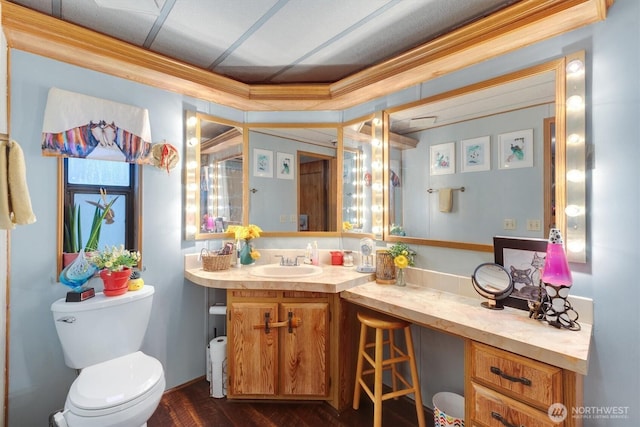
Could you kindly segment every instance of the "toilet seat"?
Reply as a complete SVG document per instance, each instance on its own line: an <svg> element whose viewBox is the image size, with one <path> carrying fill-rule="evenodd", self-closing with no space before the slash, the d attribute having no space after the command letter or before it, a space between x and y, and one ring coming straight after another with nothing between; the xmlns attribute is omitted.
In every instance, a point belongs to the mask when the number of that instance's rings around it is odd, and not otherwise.
<svg viewBox="0 0 640 427"><path fill-rule="evenodd" d="M161 362L139 351L134 353L84 368L72 385L67 398L66 409L81 417L91 417L102 416L121 411L137 404L158 393L157 387L164 389L164 375Z"/></svg>

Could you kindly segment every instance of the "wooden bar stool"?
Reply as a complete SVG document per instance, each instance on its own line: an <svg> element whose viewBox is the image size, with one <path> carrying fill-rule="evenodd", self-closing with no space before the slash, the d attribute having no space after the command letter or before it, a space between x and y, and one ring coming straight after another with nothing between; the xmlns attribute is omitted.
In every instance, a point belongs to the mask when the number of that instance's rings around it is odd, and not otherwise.
<svg viewBox="0 0 640 427"><path fill-rule="evenodd" d="M363 389L374 403L374 427L382 427L382 404L384 400L414 393L418 423L420 427L426 427L421 398L418 376L410 327L410 323L397 319L383 319L361 313L357 313L361 326L353 403L353 409L359 409L361 389ZM404 329L407 350L406 354L394 344L394 330ZM392 382L392 391L384 394L382 390L383 370L391 370ZM397 369L396 364L409 362L411 374L411 385ZM374 391L365 383L364 376L374 374ZM375 332L375 341L367 344L367 328L373 328ZM389 352L389 359L383 359L383 352L385 344L388 344ZM370 364L372 369L363 370L364 359ZM403 383L405 388L398 390L398 380ZM366 351L370 348L374 348L373 357ZM384 331L387 331L387 341L384 340Z"/></svg>

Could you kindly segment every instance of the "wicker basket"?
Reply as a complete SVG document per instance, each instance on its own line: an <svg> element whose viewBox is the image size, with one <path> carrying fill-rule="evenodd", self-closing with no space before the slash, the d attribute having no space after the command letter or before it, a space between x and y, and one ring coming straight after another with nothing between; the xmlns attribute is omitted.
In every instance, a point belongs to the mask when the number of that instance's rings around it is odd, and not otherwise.
<svg viewBox="0 0 640 427"><path fill-rule="evenodd" d="M211 253L205 249L202 249L201 253L202 267L204 271L220 271L225 270L230 268L232 258L233 254L223 255L215 253Z"/></svg>

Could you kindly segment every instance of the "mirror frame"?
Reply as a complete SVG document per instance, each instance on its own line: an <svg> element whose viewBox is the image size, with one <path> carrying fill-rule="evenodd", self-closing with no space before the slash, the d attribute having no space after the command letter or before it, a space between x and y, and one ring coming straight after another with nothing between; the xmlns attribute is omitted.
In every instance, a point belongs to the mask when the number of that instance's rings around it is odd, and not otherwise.
<svg viewBox="0 0 640 427"><path fill-rule="evenodd" d="M555 165L556 226L566 236L566 219L564 213L566 205L566 187L565 183L566 169L565 165L566 157L565 131L566 125L566 109L565 105L566 85L565 76L566 56L548 62L472 84L386 110L384 116L385 140L384 147L386 152L385 157L385 171L388 175L390 152L388 131L390 123L390 114L409 108L424 104L478 91L510 81L526 78L538 74L549 72L555 72L555 144L556 148ZM391 235L389 231L389 203L388 194L386 194L384 228L384 240L390 242L404 242L410 244L449 248L485 252L493 252L493 245L460 241L437 240L424 238ZM549 184L544 182L545 187Z"/></svg>
<svg viewBox="0 0 640 427"><path fill-rule="evenodd" d="M245 127L245 153L249 153L250 147L249 135L252 130L256 130L268 128L332 128L336 130L337 141L336 144L336 170L334 182L334 196L333 205L336 211L335 218L335 227L336 231L271 231L263 229L262 236L267 237L337 237L341 236L342 209L342 200L338 195L338 190L342 188L342 174L337 171L342 171L343 165L343 131L341 123L320 122L316 123L311 122L295 123L284 122L280 123L274 123L257 122L253 123L247 123ZM246 175L244 191L247 200L244 209L246 216L245 224L248 224L249 218L250 203L249 198L249 166L245 164L246 170Z"/></svg>
<svg viewBox="0 0 640 427"><path fill-rule="evenodd" d="M246 160L248 151L248 140L246 127L241 123L204 113L191 110L185 110L185 144L184 175L185 189L184 212L184 240L205 240L219 238L233 238L233 233L204 233L200 231L199 220L200 192L198 191L200 180L200 148L201 132L200 121L205 120L243 129L243 139L242 146L243 168L242 222L245 226L248 222L248 179L249 167Z"/></svg>

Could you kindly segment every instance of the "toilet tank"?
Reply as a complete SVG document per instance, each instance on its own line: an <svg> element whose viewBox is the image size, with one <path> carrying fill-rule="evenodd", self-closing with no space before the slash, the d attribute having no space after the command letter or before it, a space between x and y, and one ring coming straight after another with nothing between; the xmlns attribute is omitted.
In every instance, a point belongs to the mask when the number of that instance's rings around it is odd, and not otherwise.
<svg viewBox="0 0 640 427"><path fill-rule="evenodd" d="M154 291L154 286L145 285L142 289L135 291L130 291L121 296L107 297L98 292L94 297L82 302L65 302L64 298L57 300L51 305L51 309L56 329L63 351L66 365L72 368L79 369L134 352L140 349L149 321Z"/></svg>

